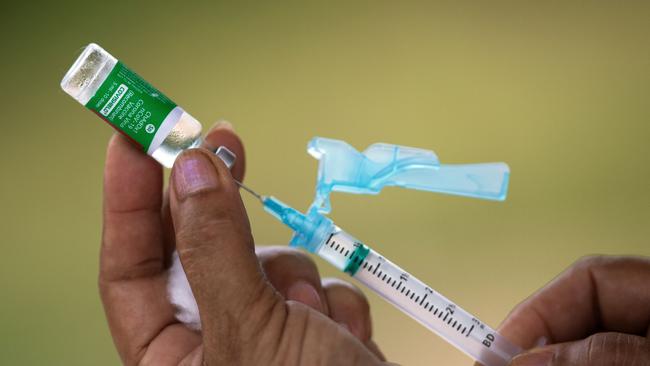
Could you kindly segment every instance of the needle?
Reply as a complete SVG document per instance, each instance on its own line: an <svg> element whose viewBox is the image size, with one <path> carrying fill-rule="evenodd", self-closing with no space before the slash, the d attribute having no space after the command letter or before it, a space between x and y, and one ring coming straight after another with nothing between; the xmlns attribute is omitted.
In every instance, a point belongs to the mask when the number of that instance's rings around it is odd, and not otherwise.
<svg viewBox="0 0 650 366"><path fill-rule="evenodd" d="M235 181L238 186L254 196L255 197L261 202L263 203L265 197L257 193L242 183L236 180Z"/></svg>

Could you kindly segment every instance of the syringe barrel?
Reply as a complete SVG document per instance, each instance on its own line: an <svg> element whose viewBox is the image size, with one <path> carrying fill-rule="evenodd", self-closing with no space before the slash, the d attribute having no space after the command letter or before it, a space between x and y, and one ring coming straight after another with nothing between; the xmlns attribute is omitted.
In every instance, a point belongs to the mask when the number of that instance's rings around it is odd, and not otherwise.
<svg viewBox="0 0 650 366"><path fill-rule="evenodd" d="M419 280L336 226L332 226L332 230L317 247L315 253L342 271L346 272L382 297L474 359L486 366L505 366L517 354L523 350L509 341L494 330Z"/></svg>

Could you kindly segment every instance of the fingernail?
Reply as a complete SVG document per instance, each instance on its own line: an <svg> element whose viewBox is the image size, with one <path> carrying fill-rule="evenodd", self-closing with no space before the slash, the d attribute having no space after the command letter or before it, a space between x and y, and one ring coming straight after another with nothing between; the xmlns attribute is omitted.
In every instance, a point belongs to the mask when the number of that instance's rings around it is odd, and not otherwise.
<svg viewBox="0 0 650 366"><path fill-rule="evenodd" d="M215 168L212 162L202 153L195 151L179 156L174 165L173 181L177 197L181 200L194 193L203 190L216 187L218 183L218 176Z"/></svg>
<svg viewBox="0 0 650 366"><path fill-rule="evenodd" d="M223 120L218 120L210 129L210 130L217 129L227 129L233 131L234 131L234 126L229 121Z"/></svg>
<svg viewBox="0 0 650 366"><path fill-rule="evenodd" d="M548 341L547 337L543 336L540 336L536 341L534 345L534 347L542 347L546 345L547 345Z"/></svg>
<svg viewBox="0 0 650 366"><path fill-rule="evenodd" d="M317 291L312 285L305 281L300 280L289 287L287 291L287 299L295 301L300 302L311 307L316 310L322 312L323 310L323 306L321 301L320 296Z"/></svg>
<svg viewBox="0 0 650 366"><path fill-rule="evenodd" d="M553 357L553 352L549 350L534 350L519 355L513 358L509 366L548 366L551 364Z"/></svg>

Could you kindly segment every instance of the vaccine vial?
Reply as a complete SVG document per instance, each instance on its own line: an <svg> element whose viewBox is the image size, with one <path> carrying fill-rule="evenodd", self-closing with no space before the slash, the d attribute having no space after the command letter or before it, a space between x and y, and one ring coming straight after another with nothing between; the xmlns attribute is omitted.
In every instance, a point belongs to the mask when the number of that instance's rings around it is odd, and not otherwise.
<svg viewBox="0 0 650 366"><path fill-rule="evenodd" d="M200 146L202 125L196 119L102 48L92 42L83 51L62 79L61 86L66 93L95 113L119 132L135 143L164 166L170 168L176 158L183 150Z"/></svg>

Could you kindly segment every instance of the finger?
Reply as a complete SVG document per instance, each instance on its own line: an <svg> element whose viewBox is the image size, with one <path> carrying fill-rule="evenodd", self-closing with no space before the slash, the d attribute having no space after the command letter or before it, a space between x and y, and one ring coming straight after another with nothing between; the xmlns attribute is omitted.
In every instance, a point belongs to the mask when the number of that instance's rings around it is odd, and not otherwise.
<svg viewBox="0 0 650 366"><path fill-rule="evenodd" d="M232 176L239 181L242 182L244 178L246 163L245 152L243 144L240 138L235 132L232 124L226 121L219 121L207 133L201 147L214 152L219 146L225 146L236 155L236 160L231 169Z"/></svg>
<svg viewBox="0 0 650 366"><path fill-rule="evenodd" d="M633 366L650 365L650 341L644 337L619 333L597 333L583 340L557 344L537 349L521 354L513 359L509 366Z"/></svg>
<svg viewBox="0 0 650 366"><path fill-rule="evenodd" d="M247 216L236 185L225 165L211 152L201 149L192 149L181 154L175 162L170 179L170 198L171 212L176 235L176 245L181 261L199 308L205 349L211 351L206 354L206 364L228 364L239 361L227 357L241 356L241 347L262 334L260 329L276 318L271 315L285 313L284 303L279 295L265 279L254 252L254 247Z"/></svg>
<svg viewBox="0 0 650 366"><path fill-rule="evenodd" d="M386 357L380 349L378 345L371 339L365 343L366 347L374 354L378 357L380 361L386 361ZM389 363L389 365L394 365L391 363Z"/></svg>
<svg viewBox="0 0 650 366"><path fill-rule="evenodd" d="M330 311L330 317L336 322L345 325L352 334L360 340L365 343L371 339L372 333L372 329L369 304L364 294L356 287L344 281L333 278L327 278L322 281Z"/></svg>
<svg viewBox="0 0 650 366"><path fill-rule="evenodd" d="M512 341L525 348L533 346L543 336L551 343L565 342L584 338L593 333L602 330L641 335L646 335L650 321L650 259L638 257L589 257L578 262L542 289L519 305L512 311L500 328L500 332Z"/></svg>
<svg viewBox="0 0 650 366"><path fill-rule="evenodd" d="M344 281L333 278L328 278L323 280L323 285L330 310L330 318L345 327L382 361L386 359L380 349L372 339L372 324L368 300L360 289Z"/></svg>
<svg viewBox="0 0 650 366"><path fill-rule="evenodd" d="M258 259L263 269L266 276L275 289L288 300L298 301L326 315L329 314L326 297L323 289L317 267L311 258L305 254L295 249L286 247L279 247L258 247L256 251Z"/></svg>
<svg viewBox="0 0 650 366"><path fill-rule="evenodd" d="M104 182L104 225L100 258L99 287L109 325L118 350L125 364L133 364L142 357L152 340L168 325L173 322L173 310L166 298L166 283L163 271L163 252L160 213L162 190L162 169L156 162L119 135L115 135L110 141L107 153Z"/></svg>
<svg viewBox="0 0 650 366"><path fill-rule="evenodd" d="M113 280L144 276L161 272L160 210L162 201L162 168L152 159L140 151L120 135L114 135L109 144L106 161L104 181L104 225L102 253L100 259L100 275L102 279Z"/></svg>
<svg viewBox="0 0 650 366"><path fill-rule="evenodd" d="M242 182L244 177L246 162L244 148L240 138L236 134L231 124L225 121L221 121L216 124L208 131L202 144L202 147L214 152L220 146L225 146L237 156L234 164L231 169L231 173L234 178ZM164 196L162 212L164 233L165 263L166 268L171 265L171 255L175 248L175 234L171 218L168 191Z"/></svg>

